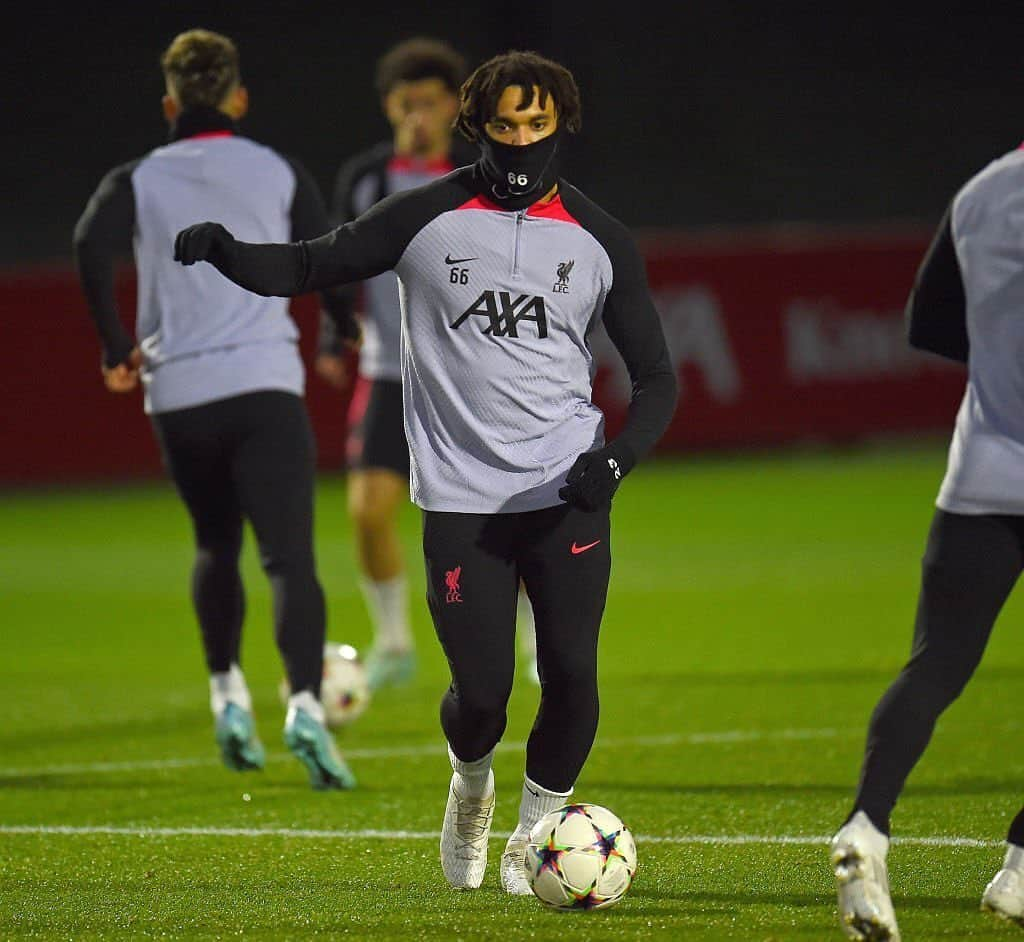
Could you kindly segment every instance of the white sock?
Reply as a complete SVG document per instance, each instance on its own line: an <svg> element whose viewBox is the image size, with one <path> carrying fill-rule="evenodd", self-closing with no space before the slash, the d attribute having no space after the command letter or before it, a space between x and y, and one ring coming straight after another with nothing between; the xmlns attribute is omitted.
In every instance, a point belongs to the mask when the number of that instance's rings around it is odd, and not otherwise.
<svg viewBox="0 0 1024 942"><path fill-rule="evenodd" d="M453 783L456 793L463 798L484 798L493 792L493 777L490 772L493 759L493 749L480 759L468 762L458 759L449 745L448 750L449 757L453 771Z"/></svg>
<svg viewBox="0 0 1024 942"><path fill-rule="evenodd" d="M377 581L364 578L360 580L361 586L372 621L374 633L374 646L380 650L391 652L407 652L412 650L414 643L409 624L408 609L408 592L406 578L402 574L389 580Z"/></svg>
<svg viewBox="0 0 1024 942"><path fill-rule="evenodd" d="M1024 847L1008 843L1005 857L1003 865L1003 869L1009 869L1020 870L1024 869Z"/></svg>
<svg viewBox="0 0 1024 942"><path fill-rule="evenodd" d="M536 634L534 613L527 593L524 587L520 584L517 606L516 631L521 655L525 659L536 659Z"/></svg>
<svg viewBox="0 0 1024 942"><path fill-rule="evenodd" d="M318 699L308 690L304 690L289 697L286 719L286 725L290 725L297 710L302 710L323 726L325 719L324 708Z"/></svg>
<svg viewBox="0 0 1024 942"><path fill-rule="evenodd" d="M863 810L858 810L845 827L853 827L860 831L860 836L866 845L866 851L882 858L886 857L889 846L889 838L873 824L868 815Z"/></svg>
<svg viewBox="0 0 1024 942"><path fill-rule="evenodd" d="M527 837L535 823L546 814L568 803L572 790L563 793L549 790L544 788L525 776L523 785L518 824L512 838L518 839Z"/></svg>
<svg viewBox="0 0 1024 942"><path fill-rule="evenodd" d="M212 712L216 716L222 712L229 702L235 704L247 712L252 712L252 705L251 696L238 663L233 663L227 672L212 672L209 679L210 693L210 704Z"/></svg>

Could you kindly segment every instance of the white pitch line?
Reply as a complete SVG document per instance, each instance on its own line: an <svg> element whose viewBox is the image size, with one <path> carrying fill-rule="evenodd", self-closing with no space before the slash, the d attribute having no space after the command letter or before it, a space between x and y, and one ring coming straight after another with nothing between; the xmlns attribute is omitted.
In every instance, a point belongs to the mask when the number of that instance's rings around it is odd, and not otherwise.
<svg viewBox="0 0 1024 942"><path fill-rule="evenodd" d="M323 840L438 840L440 831L420 831L363 829L341 830L276 828L185 827L77 826L42 825L0 825L0 834L12 835L63 836L87 836L98 835L152 838L192 837L196 836L257 838L270 837ZM760 835L750 834L728 835L641 835L635 837L639 844L697 845L705 846L764 845L827 846L831 839L830 835ZM902 845L936 847L996 848L1004 845L1003 841L954 836L894 837L893 843Z"/></svg>
<svg viewBox="0 0 1024 942"><path fill-rule="evenodd" d="M636 746L696 746L763 741L794 741L838 738L847 735L861 735L862 731L830 728L813 729L740 730L601 739L594 749ZM0 780L24 777L167 770L220 765L216 758L205 756L87 763L74 763L14 768L0 768ZM347 760L447 755L443 742L389 747L371 747L342 750ZM526 742L502 742L497 747L497 751L523 751ZM273 753L266 758L268 762L292 761L288 753Z"/></svg>

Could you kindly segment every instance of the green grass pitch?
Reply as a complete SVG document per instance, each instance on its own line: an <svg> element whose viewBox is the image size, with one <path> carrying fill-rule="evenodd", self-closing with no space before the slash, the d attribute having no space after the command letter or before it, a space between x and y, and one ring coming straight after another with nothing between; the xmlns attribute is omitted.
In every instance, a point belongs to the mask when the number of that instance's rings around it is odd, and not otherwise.
<svg viewBox="0 0 1024 942"><path fill-rule="evenodd" d="M0 527L0 938L686 939L823 940L840 937L824 841L844 817L854 789L868 714L908 653L921 552L944 464L944 442L831 452L793 452L650 462L633 473L615 501L613 578L601 642L602 712L597 741L575 796L615 809L638 835L640 871L626 900L607 912L560 914L500 892L495 861L517 812L523 753L538 694L517 682L504 743L496 758L497 806L489 872L480 891L459 894L445 886L437 859L437 839L449 773L436 714L447 675L424 605L417 513L409 506L402 516L421 668L412 686L383 693L338 741L361 782L353 793L315 794L281 742L280 667L270 632L268 594L248 535L244 559L249 600L244 659L269 760L265 773L232 774L217 763L197 634L188 601L190 534L184 512L166 483L108 489L6 493ZM1020 599L1010 598L978 676L944 718L896 813L890 865L897 913L907 940L1013 937L1019 931L978 912L980 893L1001 860L1000 840L1024 796L1021 721L1014 709L1024 675ZM329 603L329 638L365 647L370 631L356 583L342 477L324 476L317 495L319 568Z"/></svg>

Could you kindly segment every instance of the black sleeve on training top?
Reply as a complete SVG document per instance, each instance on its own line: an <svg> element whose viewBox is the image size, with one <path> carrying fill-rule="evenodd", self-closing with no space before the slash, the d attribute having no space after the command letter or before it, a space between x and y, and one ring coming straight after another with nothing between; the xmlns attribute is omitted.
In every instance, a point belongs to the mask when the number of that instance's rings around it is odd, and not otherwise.
<svg viewBox="0 0 1024 942"><path fill-rule="evenodd" d="M435 182L388 196L357 219L316 239L283 244L258 244L233 241L210 260L221 272L241 286L263 296L291 296L366 279L393 268L415 234L437 215L466 201L472 194L465 176L455 172Z"/></svg>
<svg viewBox="0 0 1024 942"><path fill-rule="evenodd" d="M121 321L116 302L114 286L114 271L117 258L131 254L135 217L135 201L131 176L140 161L136 160L113 169L103 178L87 204L75 227L73 237L73 253L84 296L101 340L104 366L112 367L126 361L135 344Z"/></svg>
<svg viewBox="0 0 1024 942"><path fill-rule="evenodd" d="M905 313L908 337L911 346L963 363L968 359L969 346L966 319L966 297L952 234L952 204L946 211L916 275Z"/></svg>
<svg viewBox="0 0 1024 942"><path fill-rule="evenodd" d="M327 210L319 188L312 176L303 164L295 158L284 155L295 175L295 188L291 208L291 238L295 241L319 237L330 230ZM341 288L329 288L321 291L321 332L326 323L334 342L340 351L343 338L356 336L358 329L355 323L353 307Z"/></svg>
<svg viewBox="0 0 1024 942"><path fill-rule="evenodd" d="M560 190L565 207L604 247L612 263L613 282L603 308L603 322L609 337L622 356L632 381L632 394L625 425L611 444L625 448L626 471L650 450L665 431L673 415L678 395L678 384L665 339L661 320L650 295L644 262L630 233L624 226L570 186L560 183Z"/></svg>

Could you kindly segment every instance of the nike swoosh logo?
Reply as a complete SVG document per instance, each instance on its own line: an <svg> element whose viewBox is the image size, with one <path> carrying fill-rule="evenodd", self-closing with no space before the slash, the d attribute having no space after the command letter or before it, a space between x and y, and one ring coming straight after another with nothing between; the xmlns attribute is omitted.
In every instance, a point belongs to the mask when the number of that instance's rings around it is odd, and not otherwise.
<svg viewBox="0 0 1024 942"><path fill-rule="evenodd" d="M446 254L445 260L445 264L450 265L458 264L480 259L479 257L459 258L451 258L450 254Z"/></svg>
<svg viewBox="0 0 1024 942"><path fill-rule="evenodd" d="M574 540L570 549L573 555L577 555L590 549L599 544L602 540L598 540L584 546L577 546Z"/></svg>
<svg viewBox="0 0 1024 942"><path fill-rule="evenodd" d="M524 783L524 786L529 793L535 797L540 797L539 792L533 790L529 785Z"/></svg>

